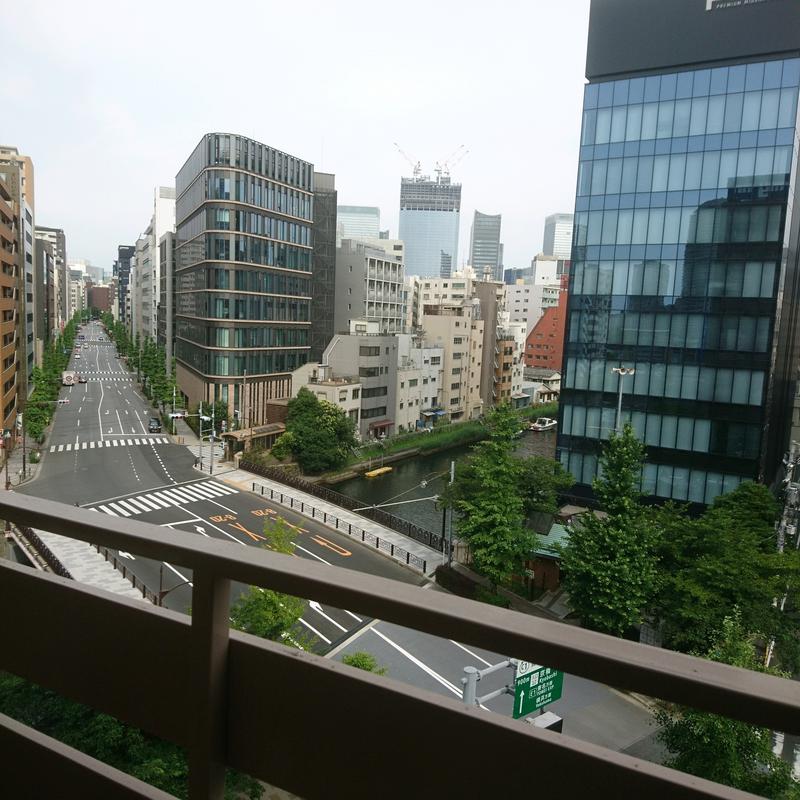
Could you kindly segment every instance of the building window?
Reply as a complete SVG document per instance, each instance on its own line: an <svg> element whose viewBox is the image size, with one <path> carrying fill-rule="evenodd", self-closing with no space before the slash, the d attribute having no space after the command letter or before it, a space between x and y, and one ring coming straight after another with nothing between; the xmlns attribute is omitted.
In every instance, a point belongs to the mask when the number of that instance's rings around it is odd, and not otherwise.
<svg viewBox="0 0 800 800"><path fill-rule="evenodd" d="M357 388L352 390L352 399L359 399L360 397L360 389Z"/></svg>

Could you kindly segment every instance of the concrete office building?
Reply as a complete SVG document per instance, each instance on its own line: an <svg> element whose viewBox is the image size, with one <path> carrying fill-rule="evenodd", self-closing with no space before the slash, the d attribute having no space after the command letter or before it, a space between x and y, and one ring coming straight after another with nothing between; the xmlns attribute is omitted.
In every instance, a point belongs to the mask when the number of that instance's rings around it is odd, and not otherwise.
<svg viewBox="0 0 800 800"><path fill-rule="evenodd" d="M85 299L84 272L78 269L68 268L69 282L69 315L71 319L75 314L83 311L85 307Z"/></svg>
<svg viewBox="0 0 800 800"><path fill-rule="evenodd" d="M649 495L706 505L747 479L771 483L782 469L780 459L789 446L792 400L797 390L800 209L797 155L797 104L800 81L800 32L797 3L789 0L755 3L643 0L593 0L591 7L584 102L558 443L559 459L577 479L576 493L588 493L602 442L615 426L617 389L623 379L623 416L647 446L642 490ZM621 366L635 368L635 374L621 379L611 369Z"/></svg>
<svg viewBox="0 0 800 800"><path fill-rule="evenodd" d="M573 214L558 213L546 216L545 223L542 252L545 255L554 257L558 259L569 260L571 255L573 232Z"/></svg>
<svg viewBox="0 0 800 800"><path fill-rule="evenodd" d="M403 243L397 240L369 239L356 240L344 239L336 250L335 286L336 306L334 314L334 328L337 333L349 331L351 320L357 319L376 322L381 333L404 333L406 320L406 294L403 258Z"/></svg>
<svg viewBox="0 0 800 800"><path fill-rule="evenodd" d="M438 416L445 414L442 408L443 386L443 370L444 350L441 346L431 347L415 336L399 336L398 341L398 362L395 419L397 433L411 431L424 427L431 427Z"/></svg>
<svg viewBox="0 0 800 800"><path fill-rule="evenodd" d="M461 184L452 183L449 175L439 172L434 181L428 176L416 175L412 178L401 178L399 225L399 238L405 244L406 274L424 277L449 276L457 267L459 227L461 200Z"/></svg>
<svg viewBox="0 0 800 800"><path fill-rule="evenodd" d="M68 320L67 261L66 238L63 229L46 227L36 224L35 229L35 238L39 241L45 242L51 247L54 261L53 297L51 299L54 311L51 320L51 336L59 333Z"/></svg>
<svg viewBox="0 0 800 800"><path fill-rule="evenodd" d="M168 230L161 238L159 242L159 260L160 264L159 299L157 314L157 344L165 349L165 361L169 368L172 363L174 355L175 333L175 300L176 296L175 255L175 233Z"/></svg>
<svg viewBox="0 0 800 800"><path fill-rule="evenodd" d="M44 346L50 339L54 330L55 294L55 262L52 246L47 242L36 237L35 255L34 284L41 289L37 293L34 311L34 326L37 333L37 360L41 361Z"/></svg>
<svg viewBox="0 0 800 800"><path fill-rule="evenodd" d="M503 246L500 241L502 214L492 215L484 214L476 210L474 214L470 237L470 264L479 278L488 277L493 280L503 281L503 266L502 262Z"/></svg>
<svg viewBox="0 0 800 800"><path fill-rule="evenodd" d="M510 323L524 325L526 334L539 322L547 309L557 307L562 290L558 285L541 285L519 282L515 286L506 286L506 308L509 314Z"/></svg>
<svg viewBox="0 0 800 800"><path fill-rule="evenodd" d="M316 397L340 408L354 424L355 430L359 431L360 419L361 397L362 382L357 377L336 375L330 366L314 362L308 362L293 372L292 377L292 397L296 397L302 387L312 392Z"/></svg>
<svg viewBox="0 0 800 800"><path fill-rule="evenodd" d="M310 163L247 138L225 133L206 133L176 176L176 350L178 384L190 404L223 400L231 411L243 408L251 426L265 423L267 401L291 396L291 373L309 360L311 313L312 238L314 171Z"/></svg>
<svg viewBox="0 0 800 800"><path fill-rule="evenodd" d="M315 172L314 179L314 214L312 272L311 287L311 305L312 309L309 358L313 361L319 361L335 330L334 320L337 299L336 290L337 207L337 193L335 185L335 174Z"/></svg>
<svg viewBox="0 0 800 800"><path fill-rule="evenodd" d="M343 239L366 238L376 239L381 238L380 223L380 211L378 207L339 205L336 209L336 247Z"/></svg>

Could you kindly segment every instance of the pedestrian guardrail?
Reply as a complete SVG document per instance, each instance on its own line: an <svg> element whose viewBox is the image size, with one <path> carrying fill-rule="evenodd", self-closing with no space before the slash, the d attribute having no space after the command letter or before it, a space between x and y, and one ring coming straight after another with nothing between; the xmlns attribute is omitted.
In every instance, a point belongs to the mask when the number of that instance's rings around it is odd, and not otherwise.
<svg viewBox="0 0 800 800"><path fill-rule="evenodd" d="M329 488L315 484L293 475L287 474L285 470L263 466L241 459L240 468L299 490L358 514L411 538L439 552L445 552L445 541L442 536L378 508L363 508L363 503Z"/></svg>
<svg viewBox="0 0 800 800"><path fill-rule="evenodd" d="M360 541L386 553L392 558L427 575L427 561L408 550L355 525L311 504L257 483L252 482L252 491L284 506L325 524Z"/></svg>
<svg viewBox="0 0 800 800"><path fill-rule="evenodd" d="M114 568L120 573L122 577L129 581L134 589L139 590L142 594L143 598L151 602L155 605L158 605L158 598L157 594L148 588L144 582L140 579L131 571L129 571L123 559L118 560L117 557L106 548L102 548L98 545L94 545L97 552L104 556L106 562L111 563Z"/></svg>
<svg viewBox="0 0 800 800"><path fill-rule="evenodd" d="M32 528L24 525L17 525L16 528L19 534L26 540L29 545L35 549L51 570L55 574L65 578L72 579L72 575Z"/></svg>

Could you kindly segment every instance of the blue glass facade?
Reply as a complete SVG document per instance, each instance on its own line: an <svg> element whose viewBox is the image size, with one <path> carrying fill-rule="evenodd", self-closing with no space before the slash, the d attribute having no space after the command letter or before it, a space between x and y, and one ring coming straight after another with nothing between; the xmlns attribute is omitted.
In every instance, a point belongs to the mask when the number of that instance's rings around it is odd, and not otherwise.
<svg viewBox="0 0 800 800"><path fill-rule="evenodd" d="M624 378L623 416L648 447L642 490L659 497L707 504L745 479L763 478L775 453L784 450L778 404L787 391L781 376L793 349L780 337L793 336L796 307L793 276L787 282L787 215L796 188L797 112L800 59L792 58L591 83L585 89L559 429L559 457L586 491L596 473L598 447L614 428L619 377L610 368L621 365L635 368L635 375Z"/></svg>

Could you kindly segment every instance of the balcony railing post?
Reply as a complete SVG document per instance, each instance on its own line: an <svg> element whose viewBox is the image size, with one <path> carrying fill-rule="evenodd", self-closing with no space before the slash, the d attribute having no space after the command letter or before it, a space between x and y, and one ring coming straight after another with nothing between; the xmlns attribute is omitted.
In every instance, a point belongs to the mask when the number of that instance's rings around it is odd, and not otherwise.
<svg viewBox="0 0 800 800"><path fill-rule="evenodd" d="M221 800L224 793L227 698L226 694L229 635L230 581L205 570L196 569L193 576L192 611L192 670L197 714L194 727L194 740L189 752L189 800Z"/></svg>

